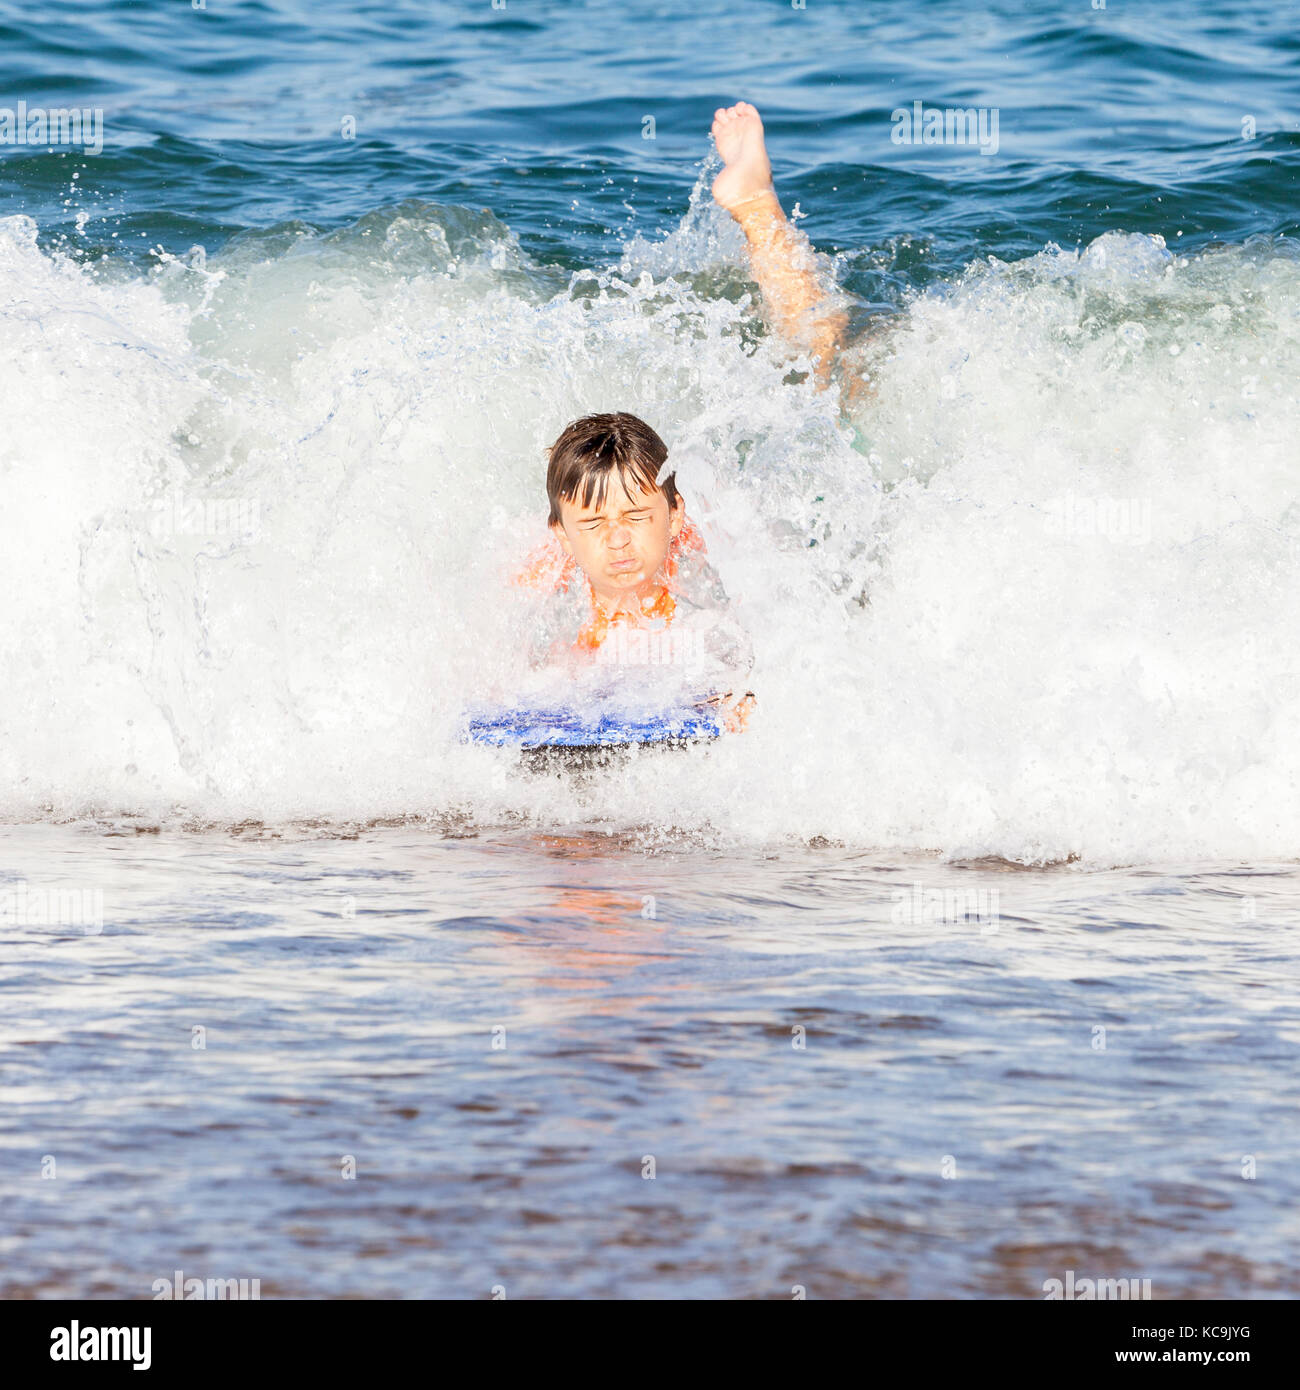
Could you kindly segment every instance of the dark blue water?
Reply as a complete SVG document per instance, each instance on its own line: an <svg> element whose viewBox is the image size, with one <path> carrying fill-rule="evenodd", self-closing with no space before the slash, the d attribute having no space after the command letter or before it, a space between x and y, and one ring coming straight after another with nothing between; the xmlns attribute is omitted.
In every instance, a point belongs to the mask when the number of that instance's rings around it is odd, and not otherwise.
<svg viewBox="0 0 1300 1390"><path fill-rule="evenodd" d="M628 231L661 232L681 218L715 107L744 97L765 114L779 187L813 215L807 227L818 246L864 252L904 237L916 245L896 273L922 283L983 252L1018 257L1054 241L1069 247L1116 228L1205 241L1296 231L1300 192L1300 4L1228 2L1171 7L1160 0L970 5L950 0L887 6L820 0L799 11L777 0L670 5L659 0L509 0L508 6L417 0L172 4L50 2L31 12L9 10L3 23L0 91L10 101L103 108L105 152L6 151L2 208L36 215L47 237L68 236L83 251L214 248L241 231L299 219L328 228L411 198L494 210L533 255L571 267L607 263ZM1000 153L891 143L890 112L915 102L999 110ZM864 255L862 289L878 289ZM76 234L75 213L91 215Z"/></svg>

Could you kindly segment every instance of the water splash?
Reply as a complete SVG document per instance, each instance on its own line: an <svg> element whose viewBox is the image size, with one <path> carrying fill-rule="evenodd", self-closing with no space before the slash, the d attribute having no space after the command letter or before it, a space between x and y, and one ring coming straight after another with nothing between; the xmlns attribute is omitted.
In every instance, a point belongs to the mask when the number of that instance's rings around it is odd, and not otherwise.
<svg viewBox="0 0 1300 1390"><path fill-rule="evenodd" d="M491 215L409 202L326 236L298 224L240 238L215 257L165 258L148 276L103 262L95 270L39 251L25 218L0 225L6 368L3 652L0 757L7 817L184 812L218 819L456 813L474 820L657 827L722 840L809 838L1030 860L1291 854L1300 809L1300 661L1289 638L1300 587L1294 479L1300 268L1287 243L1261 242L1179 258L1154 237L1108 235L1084 250L974 265L957 281L919 295L864 350L874 394L849 417L798 374L760 325L735 236L698 195L680 229L658 246L630 243L618 267L570 275L532 262ZM684 493L755 647L759 716L750 733L696 753L642 759L585 784L525 776L507 754L460 747L454 736L464 706L521 678L525 614L502 581L542 528L543 451L570 417L605 408L639 412L669 440Z"/></svg>

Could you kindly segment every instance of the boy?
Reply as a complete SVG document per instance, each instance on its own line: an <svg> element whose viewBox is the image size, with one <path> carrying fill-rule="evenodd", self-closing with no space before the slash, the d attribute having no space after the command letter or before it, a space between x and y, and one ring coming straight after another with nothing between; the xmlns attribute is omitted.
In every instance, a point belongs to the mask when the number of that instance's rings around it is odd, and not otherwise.
<svg viewBox="0 0 1300 1390"><path fill-rule="evenodd" d="M669 452L659 435L639 417L620 412L587 416L570 423L550 449L547 477L551 539L533 555L515 582L549 594L548 658L665 668L724 708L724 723L732 732L744 727L754 697L729 688L747 675L752 660L747 637L727 614L727 596L706 555L703 538L687 515L672 472L663 475Z"/></svg>
<svg viewBox="0 0 1300 1390"><path fill-rule="evenodd" d="M731 730L743 728L755 701L752 693L734 694L726 687L753 664L747 638L726 615L727 596L706 557L703 537L688 519L672 473L663 474L669 451L653 429L635 416L622 412L587 416L570 423L550 450L547 479L551 540L536 553L516 582L549 593L554 599L548 657L587 657L597 662L682 667L697 681L709 680ZM774 191L761 121L754 106L741 103L715 112L713 135L725 167L713 184L713 197L737 220L746 236L752 269L775 329L812 356L818 385L825 386L848 320L820 281L811 247L787 220Z"/></svg>

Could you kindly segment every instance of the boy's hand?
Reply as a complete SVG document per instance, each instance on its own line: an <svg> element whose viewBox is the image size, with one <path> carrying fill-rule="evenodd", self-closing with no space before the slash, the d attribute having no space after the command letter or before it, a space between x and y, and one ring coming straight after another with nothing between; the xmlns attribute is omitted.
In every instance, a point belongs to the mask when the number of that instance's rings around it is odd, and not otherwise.
<svg viewBox="0 0 1300 1390"><path fill-rule="evenodd" d="M747 726L749 718L756 705L756 698L751 691L739 696L729 692L710 697L707 703L717 708L721 714L724 728L729 733L743 732Z"/></svg>

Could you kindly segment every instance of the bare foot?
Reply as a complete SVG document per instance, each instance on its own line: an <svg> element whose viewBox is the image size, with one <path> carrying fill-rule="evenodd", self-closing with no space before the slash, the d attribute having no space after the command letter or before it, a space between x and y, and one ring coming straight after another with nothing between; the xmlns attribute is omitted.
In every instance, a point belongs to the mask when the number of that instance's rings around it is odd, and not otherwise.
<svg viewBox="0 0 1300 1390"><path fill-rule="evenodd" d="M762 121L755 106L741 101L729 108L717 109L711 132L725 166L712 185L712 195L719 205L733 213L741 205L765 193L774 193L769 159L766 151Z"/></svg>

